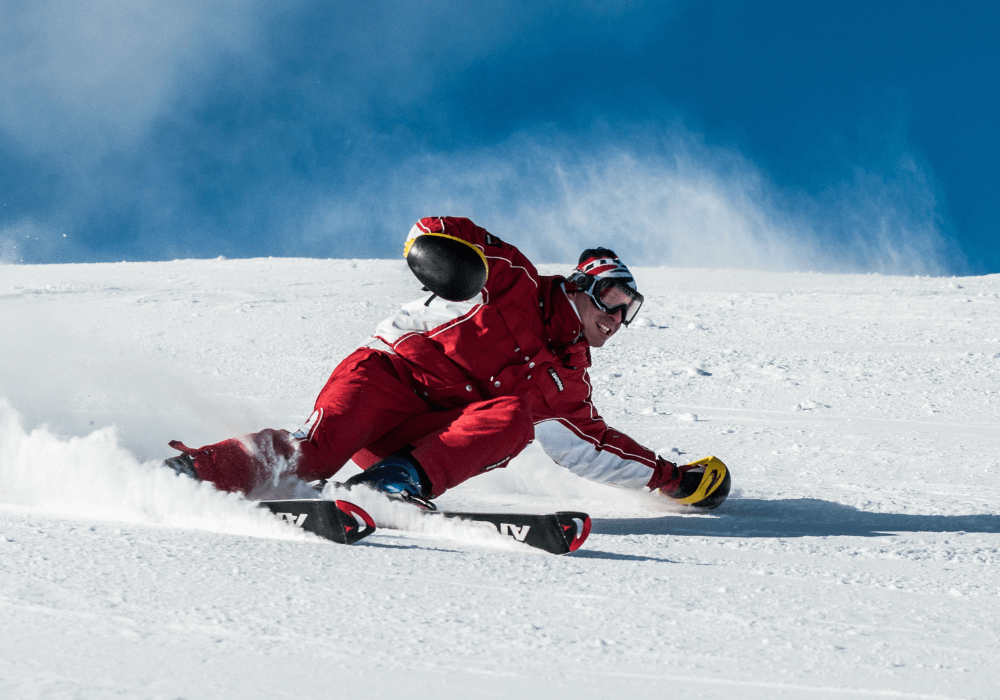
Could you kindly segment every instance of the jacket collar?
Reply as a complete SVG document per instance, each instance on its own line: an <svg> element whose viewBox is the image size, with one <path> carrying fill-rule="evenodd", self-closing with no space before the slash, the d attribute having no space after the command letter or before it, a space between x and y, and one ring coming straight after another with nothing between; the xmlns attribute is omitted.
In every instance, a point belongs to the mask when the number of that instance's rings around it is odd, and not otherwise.
<svg viewBox="0 0 1000 700"><path fill-rule="evenodd" d="M575 306L566 293L565 278L558 277L542 278L543 284L540 290L547 345L561 360L564 365L574 368L585 368L591 366L590 346L582 337L583 326Z"/></svg>

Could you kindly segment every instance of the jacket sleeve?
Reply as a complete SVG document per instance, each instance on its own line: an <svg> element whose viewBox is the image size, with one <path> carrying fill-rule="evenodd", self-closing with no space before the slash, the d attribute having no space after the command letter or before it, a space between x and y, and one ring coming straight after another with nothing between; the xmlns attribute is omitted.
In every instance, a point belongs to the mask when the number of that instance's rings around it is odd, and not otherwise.
<svg viewBox="0 0 1000 700"><path fill-rule="evenodd" d="M579 405L561 408L558 416L540 421L535 426L535 437L548 455L557 463L578 475L594 481L634 488L658 489L672 477L674 464L664 460L623 433L608 426L598 414L588 395Z"/></svg>
<svg viewBox="0 0 1000 700"><path fill-rule="evenodd" d="M487 245L498 246L502 242L486 230L473 223L470 219L459 217L426 217L417 221L410 231L404 249L404 256L415 239L424 235L441 235L458 239L477 246L481 250Z"/></svg>

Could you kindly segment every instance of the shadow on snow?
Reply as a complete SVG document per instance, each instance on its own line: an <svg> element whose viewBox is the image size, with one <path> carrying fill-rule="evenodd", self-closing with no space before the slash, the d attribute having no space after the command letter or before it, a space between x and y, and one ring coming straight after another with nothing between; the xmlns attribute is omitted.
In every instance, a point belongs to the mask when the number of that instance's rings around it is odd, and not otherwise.
<svg viewBox="0 0 1000 700"><path fill-rule="evenodd" d="M770 538L844 536L871 537L903 532L964 533L1000 533L1000 516L992 514L958 515L927 515L866 512L850 506L818 499L789 499L785 500L737 499L726 504L714 514L669 515L652 518L615 519L593 519L594 534L633 535L662 534L734 537L765 537Z"/></svg>

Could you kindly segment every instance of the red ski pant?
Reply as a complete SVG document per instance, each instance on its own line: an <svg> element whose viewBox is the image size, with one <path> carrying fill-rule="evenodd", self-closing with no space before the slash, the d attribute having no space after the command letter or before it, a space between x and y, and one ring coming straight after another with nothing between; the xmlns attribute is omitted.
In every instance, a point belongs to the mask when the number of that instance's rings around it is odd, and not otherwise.
<svg viewBox="0 0 1000 700"><path fill-rule="evenodd" d="M193 456L199 477L223 490L249 492L284 474L292 473L305 480L332 478L351 457L364 469L397 450L408 449L430 479L433 498L475 475L504 466L534 438L532 415L526 403L517 397L501 397L447 410L436 409L418 395L409 377L387 353L361 348L344 360L334 371L316 401L314 413L301 431L268 430L196 449L178 446Z"/></svg>

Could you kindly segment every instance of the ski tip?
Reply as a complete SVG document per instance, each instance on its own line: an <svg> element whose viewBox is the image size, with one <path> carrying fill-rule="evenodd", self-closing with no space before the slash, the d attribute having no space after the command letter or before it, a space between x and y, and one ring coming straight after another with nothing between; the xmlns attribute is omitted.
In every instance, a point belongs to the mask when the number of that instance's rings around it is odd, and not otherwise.
<svg viewBox="0 0 1000 700"><path fill-rule="evenodd" d="M322 499L288 499L260 501L259 505L266 508L287 523L339 544L352 544L373 533L376 528L373 518L361 507L347 501L333 501Z"/></svg>
<svg viewBox="0 0 1000 700"><path fill-rule="evenodd" d="M559 512L555 514L561 527L562 527L567 546L567 553L575 551L580 548L590 535L592 525L590 515L580 512Z"/></svg>
<svg viewBox="0 0 1000 700"><path fill-rule="evenodd" d="M371 516L362 508L348 501L338 500L334 504L340 512L340 517L344 532L345 544L352 544L373 533L376 529L375 523Z"/></svg>

